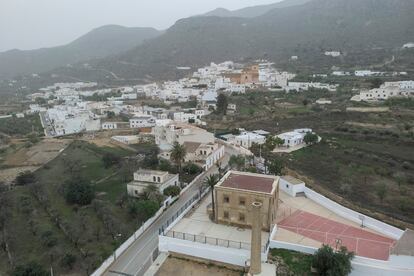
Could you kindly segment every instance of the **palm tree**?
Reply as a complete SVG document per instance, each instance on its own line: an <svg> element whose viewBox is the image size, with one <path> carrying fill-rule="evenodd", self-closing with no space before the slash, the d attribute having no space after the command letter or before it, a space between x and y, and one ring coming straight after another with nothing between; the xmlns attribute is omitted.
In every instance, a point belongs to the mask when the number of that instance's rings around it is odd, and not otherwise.
<svg viewBox="0 0 414 276"><path fill-rule="evenodd" d="M215 208L214 191L214 187L217 183L219 180L219 179L218 175L214 174L211 175L206 177L204 181L204 185L211 188L212 207L213 215L213 222L215 219Z"/></svg>
<svg viewBox="0 0 414 276"><path fill-rule="evenodd" d="M160 203L161 199L162 201L162 196L158 189L158 187L153 184L151 184L147 186L146 185L145 189L143 193L143 197L147 200L155 201L156 202Z"/></svg>
<svg viewBox="0 0 414 276"><path fill-rule="evenodd" d="M186 151L185 147L181 145L177 142L176 141L173 145L173 147L171 153L171 159L177 166L179 170L180 173L181 171L181 165L184 160L186 155Z"/></svg>

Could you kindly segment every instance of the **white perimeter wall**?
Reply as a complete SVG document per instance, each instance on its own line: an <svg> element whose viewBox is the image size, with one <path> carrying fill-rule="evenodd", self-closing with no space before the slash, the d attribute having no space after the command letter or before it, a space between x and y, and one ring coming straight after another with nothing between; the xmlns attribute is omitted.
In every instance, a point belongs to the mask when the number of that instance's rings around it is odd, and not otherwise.
<svg viewBox="0 0 414 276"><path fill-rule="evenodd" d="M400 239L404 232L404 231L395 227L352 210L345 207L306 187L304 187L304 192L308 198L323 206L336 214L340 216L356 223L361 224L361 217L364 217L364 225L369 228L383 234L384 235L392 238L398 240Z"/></svg>
<svg viewBox="0 0 414 276"><path fill-rule="evenodd" d="M206 244L173 238L160 235L159 238L159 250L165 252L173 252L209 260L230 264L244 267L246 263L250 258L250 250L236 249L223 247ZM267 254L262 253L261 256L263 262L267 260Z"/></svg>

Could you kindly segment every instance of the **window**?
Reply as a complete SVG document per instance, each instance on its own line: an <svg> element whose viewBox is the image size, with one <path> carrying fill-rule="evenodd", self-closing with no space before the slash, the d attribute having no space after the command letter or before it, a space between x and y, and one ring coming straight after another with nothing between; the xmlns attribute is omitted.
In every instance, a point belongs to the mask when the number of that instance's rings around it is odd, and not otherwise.
<svg viewBox="0 0 414 276"><path fill-rule="evenodd" d="M153 182L156 182L156 178L157 177L153 176Z"/></svg>
<svg viewBox="0 0 414 276"><path fill-rule="evenodd" d="M259 203L263 204L263 200L259 199L255 199L255 202L259 202Z"/></svg>
<svg viewBox="0 0 414 276"><path fill-rule="evenodd" d="M243 213L239 213L239 221L241 222L245 222L245 214Z"/></svg>
<svg viewBox="0 0 414 276"><path fill-rule="evenodd" d="M161 182L161 178L159 177L157 178L158 182Z"/></svg>
<svg viewBox="0 0 414 276"><path fill-rule="evenodd" d="M223 203L229 203L229 200L230 202L229 196L225 195L223 197Z"/></svg>
<svg viewBox="0 0 414 276"><path fill-rule="evenodd" d="M246 202L245 198L241 197L239 199L239 205L241 206L245 206Z"/></svg>
<svg viewBox="0 0 414 276"><path fill-rule="evenodd" d="M134 190L136 196L137 194L138 196L138 190Z"/></svg>
<svg viewBox="0 0 414 276"><path fill-rule="evenodd" d="M224 211L223 215L224 219L229 219L229 212L228 211Z"/></svg>

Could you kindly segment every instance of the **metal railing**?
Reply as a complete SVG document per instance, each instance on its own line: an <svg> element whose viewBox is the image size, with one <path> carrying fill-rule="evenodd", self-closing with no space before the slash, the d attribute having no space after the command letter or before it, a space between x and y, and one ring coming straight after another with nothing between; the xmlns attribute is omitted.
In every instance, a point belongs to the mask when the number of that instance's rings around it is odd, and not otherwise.
<svg viewBox="0 0 414 276"><path fill-rule="evenodd" d="M209 237L201 235L197 235L186 233L170 230L162 235L172 238L189 241L216 246L224 247L229 248L246 250L251 251L251 244L239 241L235 241L224 239ZM261 246L261 252L266 254L269 244L268 240L264 246Z"/></svg>
<svg viewBox="0 0 414 276"><path fill-rule="evenodd" d="M200 199L203 195L206 190L207 189L200 189L199 193L198 193L192 197L175 213L169 218L166 221L159 229L159 234L163 234L166 229L192 204L196 201L199 201Z"/></svg>

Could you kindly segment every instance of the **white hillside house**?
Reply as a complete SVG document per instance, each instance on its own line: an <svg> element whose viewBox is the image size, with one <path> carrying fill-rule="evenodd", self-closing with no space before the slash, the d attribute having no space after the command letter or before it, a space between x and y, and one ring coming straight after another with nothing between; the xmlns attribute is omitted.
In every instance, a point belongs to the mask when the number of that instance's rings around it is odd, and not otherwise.
<svg viewBox="0 0 414 276"><path fill-rule="evenodd" d="M325 56L338 57L342 54L341 53L340 51L325 51Z"/></svg>
<svg viewBox="0 0 414 276"><path fill-rule="evenodd" d="M156 122L155 118L149 115L136 115L138 116L134 116L129 122L130 122L130 128L143 128L154 127Z"/></svg>
<svg viewBox="0 0 414 276"><path fill-rule="evenodd" d="M134 180L127 184L127 191L129 196L138 197L143 194L146 188L151 185L155 185L158 189L160 193L163 193L164 189L171 186L179 186L179 174L169 174L168 172L153 170L139 170L134 173Z"/></svg>
<svg viewBox="0 0 414 276"><path fill-rule="evenodd" d="M360 92L360 94L355 96L350 99L353 101L373 101L386 100L393 97L414 97L414 81L401 81L399 82L386 82L378 88L376 88L369 90Z"/></svg>
<svg viewBox="0 0 414 276"><path fill-rule="evenodd" d="M304 144L304 138L307 133L312 133L312 129L308 129L307 128L303 129L296 129L290 132L288 132L277 135L277 137L283 140L284 142L283 146L288 147L293 147L298 146Z"/></svg>
<svg viewBox="0 0 414 276"><path fill-rule="evenodd" d="M264 144L266 140L266 137L262 135L251 132L244 131L239 135L235 136L234 141L235 145L240 146L244 148L249 149L252 145L253 143L260 144Z"/></svg>

